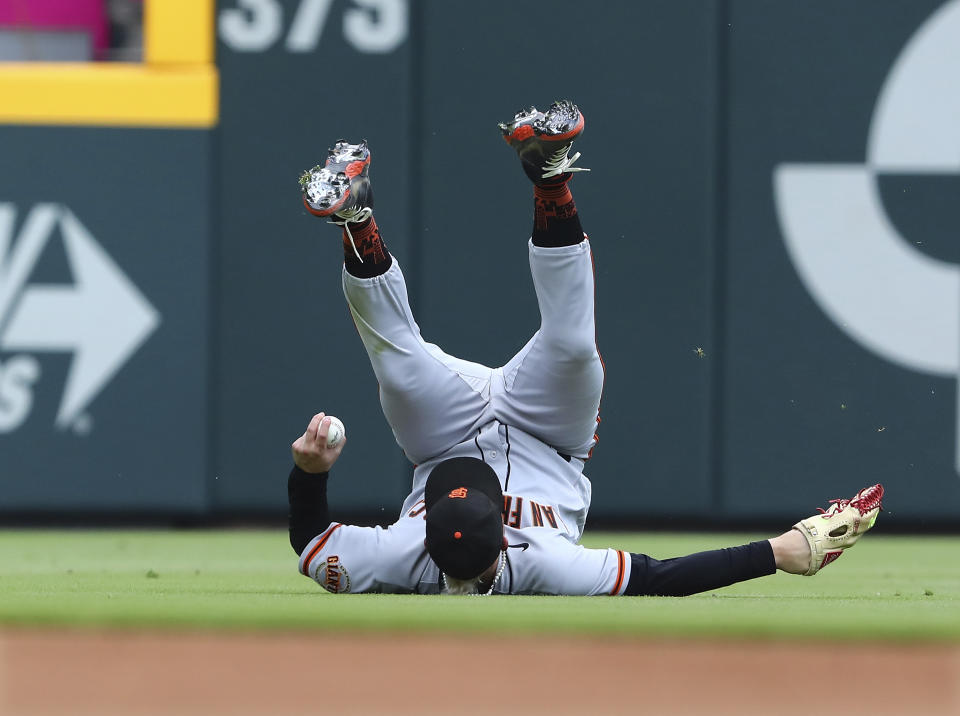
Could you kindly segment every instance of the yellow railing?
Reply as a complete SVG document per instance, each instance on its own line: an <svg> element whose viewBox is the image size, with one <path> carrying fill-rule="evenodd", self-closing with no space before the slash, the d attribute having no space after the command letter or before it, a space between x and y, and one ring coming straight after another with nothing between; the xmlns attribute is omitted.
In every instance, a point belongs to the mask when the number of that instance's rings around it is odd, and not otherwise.
<svg viewBox="0 0 960 716"><path fill-rule="evenodd" d="M145 0L144 27L144 63L0 63L0 124L117 126L126 127L212 127L217 123L219 112L218 74L214 62L214 0Z"/></svg>

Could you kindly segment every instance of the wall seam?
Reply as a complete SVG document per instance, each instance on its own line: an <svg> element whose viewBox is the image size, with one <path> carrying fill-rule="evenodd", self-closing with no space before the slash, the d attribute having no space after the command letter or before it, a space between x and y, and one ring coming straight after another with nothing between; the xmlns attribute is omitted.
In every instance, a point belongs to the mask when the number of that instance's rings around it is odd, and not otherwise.
<svg viewBox="0 0 960 716"><path fill-rule="evenodd" d="M714 118L713 126L714 162L711 216L713 239L710 243L709 257L712 271L711 280L712 318L710 409L708 482L710 487L710 502L715 513L722 513L725 507L724 478L726 432L724 428L726 360L726 272L727 246L726 215L728 197L726 183L729 158L727 145L728 137L729 54L730 0L718 0L715 19Z"/></svg>

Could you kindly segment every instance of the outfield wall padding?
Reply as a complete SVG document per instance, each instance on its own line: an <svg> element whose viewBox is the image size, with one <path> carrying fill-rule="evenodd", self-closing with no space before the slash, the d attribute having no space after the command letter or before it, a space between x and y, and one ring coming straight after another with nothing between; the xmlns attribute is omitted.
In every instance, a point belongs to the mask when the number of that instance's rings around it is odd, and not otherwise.
<svg viewBox="0 0 960 716"><path fill-rule="evenodd" d="M527 264L533 193L495 125L521 107L570 96L587 115L579 163L593 170L571 184L596 258L598 342L607 371L598 446L586 470L594 483L593 519L632 521L787 519L876 481L887 485L892 519L915 525L960 522L956 375L960 372L960 254L955 245L960 154L949 132L960 43L960 0L771 3L758 0L608 2L599 7L559 0L546 13L514 3L455 0L269 0L255 4L221 0L215 6L216 67L193 32L184 61L206 69L218 94L199 124L75 126L68 120L29 127L0 108L0 139L7 155L0 171L0 439L0 514L38 509L229 516L283 514L290 444L318 409L345 421L350 442L331 483L331 500L346 511L391 521L409 484L410 470L379 410L377 386L341 296L339 232L302 209L295 180L339 138L370 141L378 225L407 277L424 337L465 358L500 365L536 331L538 316ZM159 320L66 426L58 421L76 351L37 330L32 343L10 332L23 297L48 285L73 286L77 278L59 233L19 284L10 268L31 209L49 203L68 208L154 310ZM149 71L183 71L177 48L160 44L148 58ZM41 458L51 465L42 481L30 479Z"/></svg>

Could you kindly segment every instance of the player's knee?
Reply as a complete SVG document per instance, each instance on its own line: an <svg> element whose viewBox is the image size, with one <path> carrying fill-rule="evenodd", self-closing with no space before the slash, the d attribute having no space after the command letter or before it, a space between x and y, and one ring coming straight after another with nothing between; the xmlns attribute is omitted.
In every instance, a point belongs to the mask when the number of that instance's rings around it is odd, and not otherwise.
<svg viewBox="0 0 960 716"><path fill-rule="evenodd" d="M599 356L595 342L591 339L586 339L574 336L557 338L553 343L554 358L565 363L587 365L599 361Z"/></svg>

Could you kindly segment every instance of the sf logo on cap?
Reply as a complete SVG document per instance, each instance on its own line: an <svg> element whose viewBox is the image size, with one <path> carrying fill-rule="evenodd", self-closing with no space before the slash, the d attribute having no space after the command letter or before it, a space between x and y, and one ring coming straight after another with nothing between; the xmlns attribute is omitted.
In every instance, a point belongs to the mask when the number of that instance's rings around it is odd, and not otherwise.
<svg viewBox="0 0 960 716"><path fill-rule="evenodd" d="M467 494L467 488L461 487L451 491L448 496L450 498L466 498Z"/></svg>

